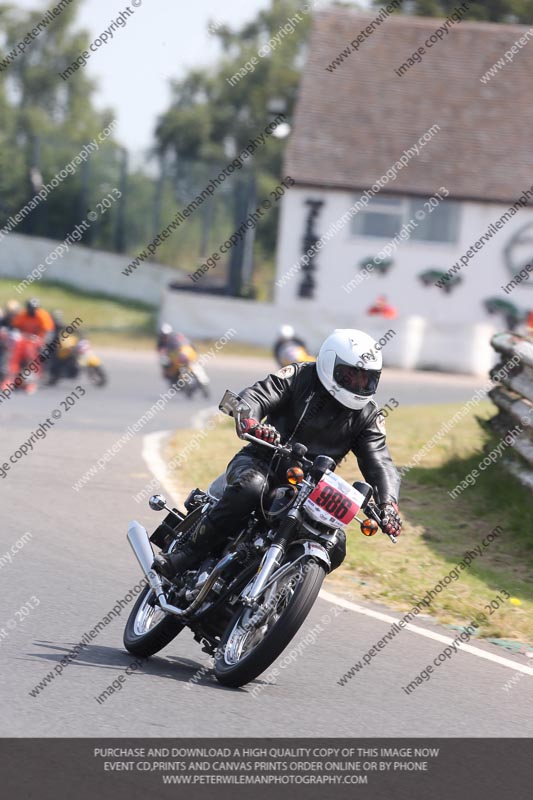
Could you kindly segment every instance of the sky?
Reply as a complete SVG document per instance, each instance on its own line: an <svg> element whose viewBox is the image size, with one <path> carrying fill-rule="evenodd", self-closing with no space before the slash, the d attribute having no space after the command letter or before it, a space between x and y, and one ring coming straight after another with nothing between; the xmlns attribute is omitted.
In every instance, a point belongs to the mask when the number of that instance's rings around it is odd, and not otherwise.
<svg viewBox="0 0 533 800"><path fill-rule="evenodd" d="M79 5L78 20L80 26L90 31L92 40L108 27L128 5L135 13L128 17L126 27L118 28L113 38L92 55L85 69L98 85L94 101L98 108L114 108L118 119L117 138L135 154L140 154L153 144L153 132L158 115L168 108L171 96L169 80L183 77L190 68L215 62L220 52L218 42L207 30L209 22L228 22L235 26L255 17L258 11L269 6L269 0L169 0L73 0ZM47 10L56 4L51 0L16 0L16 5L21 8Z"/></svg>

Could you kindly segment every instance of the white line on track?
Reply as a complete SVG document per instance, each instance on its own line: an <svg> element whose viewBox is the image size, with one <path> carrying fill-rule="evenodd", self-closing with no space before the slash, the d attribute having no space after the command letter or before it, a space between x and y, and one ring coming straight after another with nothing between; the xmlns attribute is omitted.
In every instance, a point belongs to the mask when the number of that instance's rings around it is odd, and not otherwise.
<svg viewBox="0 0 533 800"><path fill-rule="evenodd" d="M179 499L175 496L175 488L171 484L165 462L161 456L160 450L162 442L172 432L168 431L160 431L144 436L142 454L148 468L162 485L167 493L173 497L173 501L177 504ZM332 603L349 610L390 624L398 623L400 618L389 615L351 602L322 589L319 596L325 601ZM468 644L457 644L457 649L464 652L525 674L533 676L533 668L527 666ZM448 645L452 644L454 639L409 623L405 625L405 630ZM205 415L205 410L199 413Z"/></svg>
<svg viewBox="0 0 533 800"><path fill-rule="evenodd" d="M164 491L172 496L175 490L172 486L166 464L161 455L161 447L164 440L171 435L172 431L159 431L148 434L143 437L142 456L150 471L163 487Z"/></svg>
<svg viewBox="0 0 533 800"><path fill-rule="evenodd" d="M457 643L457 649L512 669L533 676L533 668L521 664L517 662L467 644ZM324 600L350 610L391 624L399 622L399 618L394 617L353 603L323 590L320 593L320 597ZM454 639L407 622L405 629L417 634L448 645L452 644Z"/></svg>

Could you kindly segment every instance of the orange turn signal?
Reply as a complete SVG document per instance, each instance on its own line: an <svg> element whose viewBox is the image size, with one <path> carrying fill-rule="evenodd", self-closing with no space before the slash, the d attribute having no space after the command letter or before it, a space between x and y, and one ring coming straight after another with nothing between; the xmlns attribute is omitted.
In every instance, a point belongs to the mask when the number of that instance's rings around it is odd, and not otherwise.
<svg viewBox="0 0 533 800"><path fill-rule="evenodd" d="M365 519L361 524L361 532L366 536L371 536L375 535L378 530L378 524L373 520L369 519Z"/></svg>
<svg viewBox="0 0 533 800"><path fill-rule="evenodd" d="M287 471L286 475L288 482L292 485L297 485L303 482L304 478L304 473L302 469L298 467L290 467Z"/></svg>

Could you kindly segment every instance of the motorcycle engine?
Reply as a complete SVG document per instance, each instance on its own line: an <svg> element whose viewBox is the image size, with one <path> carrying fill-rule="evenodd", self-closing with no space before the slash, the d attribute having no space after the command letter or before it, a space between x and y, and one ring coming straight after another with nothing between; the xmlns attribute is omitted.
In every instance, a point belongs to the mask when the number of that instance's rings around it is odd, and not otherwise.
<svg viewBox="0 0 533 800"><path fill-rule="evenodd" d="M196 598L205 582L206 582L211 572L217 563L218 559L213 557L211 557L204 560L198 568L196 575L191 576L191 579L187 581L187 587L185 593L185 598L187 602L191 602Z"/></svg>

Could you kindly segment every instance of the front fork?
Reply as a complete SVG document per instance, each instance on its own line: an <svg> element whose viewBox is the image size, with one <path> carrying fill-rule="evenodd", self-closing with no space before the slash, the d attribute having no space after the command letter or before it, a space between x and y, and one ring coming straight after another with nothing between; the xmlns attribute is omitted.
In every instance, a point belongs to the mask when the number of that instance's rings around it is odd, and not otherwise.
<svg viewBox="0 0 533 800"><path fill-rule="evenodd" d="M287 549L287 546L291 540L294 532L299 524L301 519L301 514L298 508L292 508L285 519L274 541L264 555L257 573L247 589L241 598L242 601L245 605L252 606L256 605L272 575L281 565Z"/></svg>

